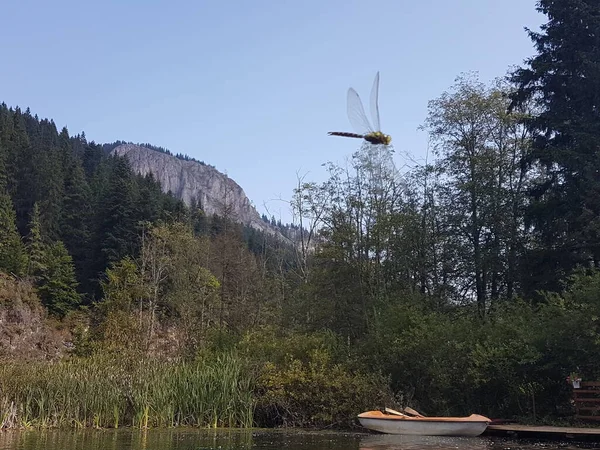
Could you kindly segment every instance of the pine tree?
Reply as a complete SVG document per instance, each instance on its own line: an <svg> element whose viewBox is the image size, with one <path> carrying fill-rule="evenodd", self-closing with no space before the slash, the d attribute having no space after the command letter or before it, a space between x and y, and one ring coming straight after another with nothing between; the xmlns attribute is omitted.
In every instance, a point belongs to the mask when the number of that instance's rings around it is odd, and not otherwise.
<svg viewBox="0 0 600 450"><path fill-rule="evenodd" d="M91 201L92 197L83 168L79 160L75 159L67 170L65 178L65 195L63 201L63 208L60 225L60 237L73 259L76 269L76 275L84 292L90 289L89 281L93 276L90 265L89 256L92 245L91 222L92 218Z"/></svg>
<svg viewBox="0 0 600 450"><path fill-rule="evenodd" d="M0 192L0 270L18 275L22 274L25 264L25 258L23 244L16 227L16 218L15 211L10 196L5 192Z"/></svg>
<svg viewBox="0 0 600 450"><path fill-rule="evenodd" d="M35 203L33 209L29 226L29 233L26 242L26 248L28 256L27 275L31 277L35 280L39 280L42 275L48 269L45 265L46 261L46 246L42 238L40 219L39 203Z"/></svg>
<svg viewBox="0 0 600 450"><path fill-rule="evenodd" d="M84 138L77 136L73 138L76 142L73 144L75 148L83 148L83 154L82 158L84 170L85 170L86 176L91 178L96 171L98 167L104 159L104 155L101 145L92 144L87 144Z"/></svg>
<svg viewBox="0 0 600 450"><path fill-rule="evenodd" d="M70 149L62 149L57 146L53 145L46 152L43 159L45 162L43 168L38 168L40 197L41 201L40 208L41 216L43 220L42 225L48 238L52 240L57 240L60 236L60 232L61 218L63 205L65 177L64 170L64 165L70 158ZM55 134L52 138L52 141L56 138Z"/></svg>
<svg viewBox="0 0 600 450"><path fill-rule="evenodd" d="M13 112L13 132L11 140L12 144L9 150L9 162L8 166L9 176L8 190L13 202L16 214L17 226L21 233L25 234L30 213L34 203L36 194L34 165L35 153L32 149L26 127L25 118L18 107Z"/></svg>
<svg viewBox="0 0 600 450"><path fill-rule="evenodd" d="M77 286L72 259L64 245L61 241L57 241L48 247L44 263L45 269L42 275L38 290L43 303L51 313L62 317L72 310L76 309L81 304L81 296L77 292Z"/></svg>
<svg viewBox="0 0 600 450"><path fill-rule="evenodd" d="M8 109L4 103L0 105L0 189L6 190L8 186L8 170L7 166L9 157L9 151L10 140L12 137L12 119L10 116Z"/></svg>
<svg viewBox="0 0 600 450"><path fill-rule="evenodd" d="M138 188L135 202L136 208L136 214L148 221L153 222L159 218L161 210L162 193L160 184L154 177L152 173L145 176L137 176L136 179Z"/></svg>
<svg viewBox="0 0 600 450"><path fill-rule="evenodd" d="M137 222L134 213L134 196L133 173L127 161L121 157L110 157L110 173L104 197L100 204L100 227L99 232L101 251L104 260L102 269L106 268L109 263L119 261L125 256L134 254L138 246L135 231Z"/></svg>
<svg viewBox="0 0 600 450"><path fill-rule="evenodd" d="M527 61L526 67L518 69L511 78L519 88L513 99L513 105L519 105L531 99L537 100L541 112L527 123L535 133L531 163L539 165L540 178L533 192L532 204L528 214L529 221L537 238L536 244L525 260L525 279L534 280L526 289L531 292L539 288L558 289L560 281L578 264L600 266L600 160L597 155L600 148L600 37L600 3L596 0L539 0L537 10L548 16L548 22L541 27L541 32L528 31L538 53Z"/></svg>

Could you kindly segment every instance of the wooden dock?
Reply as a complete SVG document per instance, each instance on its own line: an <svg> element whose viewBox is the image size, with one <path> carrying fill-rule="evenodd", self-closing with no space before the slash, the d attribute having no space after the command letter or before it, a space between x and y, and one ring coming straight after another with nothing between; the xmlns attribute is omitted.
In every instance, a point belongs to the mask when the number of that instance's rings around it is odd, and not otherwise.
<svg viewBox="0 0 600 450"><path fill-rule="evenodd" d="M510 437L527 438L537 438L566 440L589 441L600 441L600 427L595 428L593 427L588 428L566 427L542 426L530 426L514 424L507 424L505 425L489 425L483 434L487 435L504 436Z"/></svg>
<svg viewBox="0 0 600 450"><path fill-rule="evenodd" d="M588 441L593 441L600 442L600 424L596 427L565 427L543 426L530 426L506 423L491 423L483 434L490 435L529 438L537 438ZM573 387L572 392L572 400L576 411L575 418L580 420L600 422L600 381L588 381L586 382L580 382L577 388Z"/></svg>

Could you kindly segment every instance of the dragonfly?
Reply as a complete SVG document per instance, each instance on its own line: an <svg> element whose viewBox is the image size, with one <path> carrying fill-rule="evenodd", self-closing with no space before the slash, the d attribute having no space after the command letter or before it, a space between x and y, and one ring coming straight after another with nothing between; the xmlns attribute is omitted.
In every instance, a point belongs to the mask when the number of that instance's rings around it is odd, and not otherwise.
<svg viewBox="0 0 600 450"><path fill-rule="evenodd" d="M377 72L371 91L370 103L371 115L373 122L372 127L365 113L362 102L359 95L354 88L350 87L347 94L347 112L349 120L356 133L344 132L328 132L328 135L363 139L372 144L390 145L391 141L391 136L382 133L380 129L380 120L378 103L379 81L379 72Z"/></svg>

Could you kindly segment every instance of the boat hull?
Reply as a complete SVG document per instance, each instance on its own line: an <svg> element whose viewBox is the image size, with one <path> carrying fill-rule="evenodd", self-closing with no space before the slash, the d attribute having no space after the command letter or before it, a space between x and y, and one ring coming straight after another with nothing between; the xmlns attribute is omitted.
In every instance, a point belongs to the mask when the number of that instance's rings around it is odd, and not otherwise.
<svg viewBox="0 0 600 450"><path fill-rule="evenodd" d="M468 417L417 417L395 416L384 414L378 411L372 411L358 415L359 421L363 427L386 434L412 435L431 436L479 436L484 432L488 425L491 419L478 415L472 415Z"/></svg>

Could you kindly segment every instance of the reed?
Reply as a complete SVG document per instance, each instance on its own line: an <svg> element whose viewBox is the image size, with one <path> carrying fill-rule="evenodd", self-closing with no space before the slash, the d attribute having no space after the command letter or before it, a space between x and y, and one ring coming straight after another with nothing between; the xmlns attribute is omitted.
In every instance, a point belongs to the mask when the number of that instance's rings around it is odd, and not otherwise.
<svg viewBox="0 0 600 450"><path fill-rule="evenodd" d="M216 357L189 362L168 362L151 359L121 358L105 355L97 355L87 358L76 358L54 363L29 363L11 362L0 365L0 428L28 427L112 427L129 426L141 428L185 426L210 427L251 427L253 423L254 398L252 392L254 382L240 359L230 353Z"/></svg>

